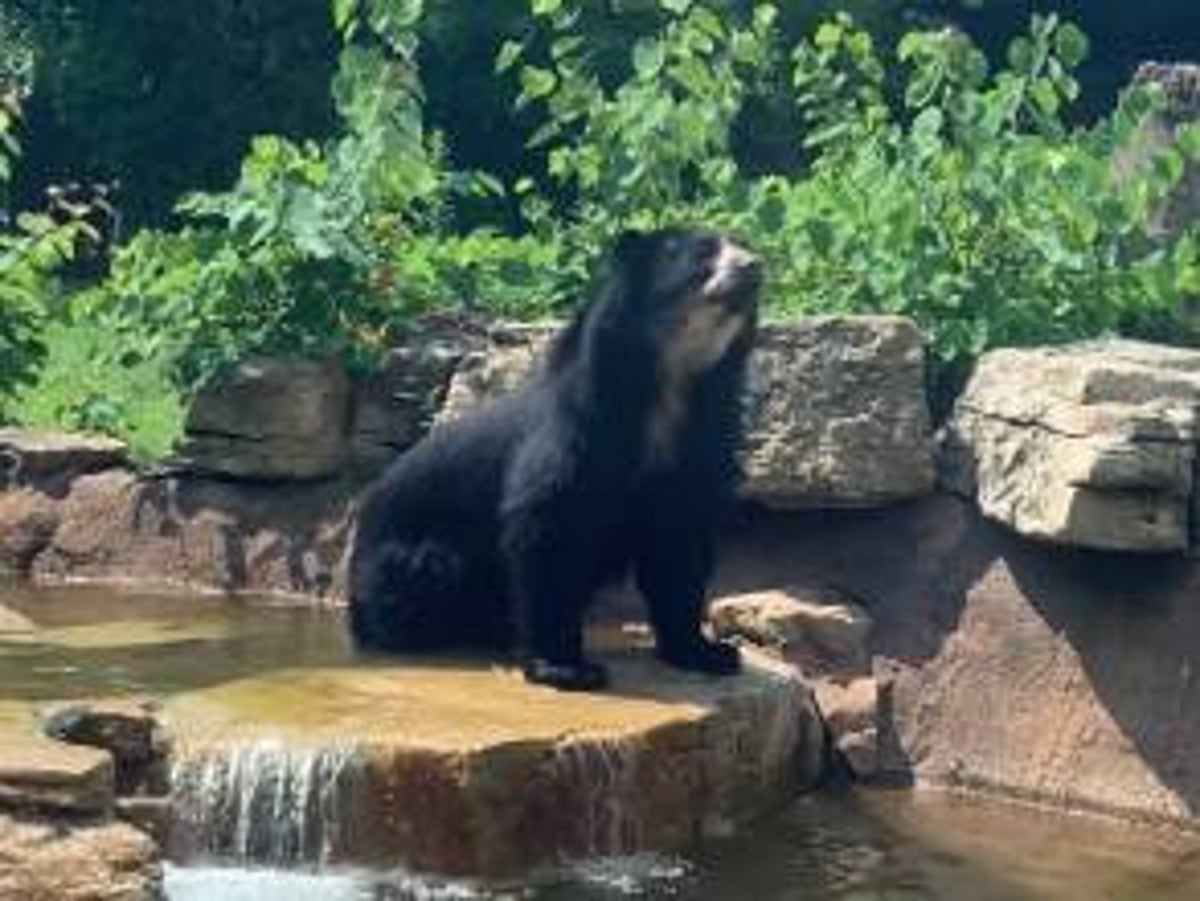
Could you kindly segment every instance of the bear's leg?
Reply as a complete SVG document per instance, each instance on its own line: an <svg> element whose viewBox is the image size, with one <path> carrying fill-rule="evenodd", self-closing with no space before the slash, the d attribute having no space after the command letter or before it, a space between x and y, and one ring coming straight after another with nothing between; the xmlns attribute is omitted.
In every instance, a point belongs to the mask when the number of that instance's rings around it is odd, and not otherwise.
<svg viewBox="0 0 1200 901"><path fill-rule="evenodd" d="M656 516L641 530L635 565L637 583L647 602L656 639L658 656L670 665L681 669L719 675L734 674L741 668L737 648L729 643L707 639L701 628L705 609L705 594L713 566L714 553L711 532L701 516L692 519L677 509L670 515L670 522Z"/></svg>
<svg viewBox="0 0 1200 901"><path fill-rule="evenodd" d="M394 542L375 549L363 559L352 563L350 594L351 631L357 643L365 649L399 653L407 653L456 648L495 648L506 644L505 626L480 600L480 588L469 583L467 563L450 544L426 539L408 543Z"/></svg>
<svg viewBox="0 0 1200 901"><path fill-rule="evenodd" d="M586 543L565 534L565 530L552 534L535 526L512 523L506 533L505 547L509 558L518 648L525 677L530 682L544 684L563 690L587 691L602 688L608 683L604 667L586 660L583 645L583 618L593 587Z"/></svg>

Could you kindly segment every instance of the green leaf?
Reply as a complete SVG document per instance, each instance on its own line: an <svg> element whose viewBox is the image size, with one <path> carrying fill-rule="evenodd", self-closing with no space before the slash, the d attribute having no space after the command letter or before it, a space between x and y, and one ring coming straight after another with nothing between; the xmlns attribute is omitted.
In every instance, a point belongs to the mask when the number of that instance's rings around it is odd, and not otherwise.
<svg viewBox="0 0 1200 901"><path fill-rule="evenodd" d="M665 51L661 42L651 39L644 39L637 42L633 51L633 62L635 71L642 80L649 81L659 74L665 62Z"/></svg>
<svg viewBox="0 0 1200 901"><path fill-rule="evenodd" d="M502 73L510 69L521 57L524 51L524 45L519 41L508 40L503 43L497 55L495 62L494 69L497 73Z"/></svg>
<svg viewBox="0 0 1200 901"><path fill-rule="evenodd" d="M726 30L719 16L711 10L703 7L696 7L689 21L698 29L710 38L719 41L724 40L726 36Z"/></svg>
<svg viewBox="0 0 1200 901"><path fill-rule="evenodd" d="M1087 59L1090 51L1089 41L1085 33L1072 22L1064 22L1057 31L1054 39L1056 55L1069 70L1078 66Z"/></svg>
<svg viewBox="0 0 1200 901"><path fill-rule="evenodd" d="M351 22L357 11L358 4L358 0L332 0L332 13L335 26L339 32L345 31L347 27Z"/></svg>
<svg viewBox="0 0 1200 901"><path fill-rule="evenodd" d="M1194 122L1181 125L1176 134L1177 145L1181 153L1193 162L1200 161L1200 122Z"/></svg>
<svg viewBox="0 0 1200 901"><path fill-rule="evenodd" d="M1184 168L1184 162L1180 153L1168 147L1156 153L1153 162L1155 176L1160 179L1165 189L1173 188L1183 176Z"/></svg>
<svg viewBox="0 0 1200 901"><path fill-rule="evenodd" d="M531 0L531 11L534 16L541 17L547 17L556 14L561 8L562 4L562 0Z"/></svg>
<svg viewBox="0 0 1200 901"><path fill-rule="evenodd" d="M1007 59L1011 68L1021 75L1029 75L1034 67L1035 51L1034 45L1029 38L1023 36L1017 38L1009 44L1007 55Z"/></svg>
<svg viewBox="0 0 1200 901"><path fill-rule="evenodd" d="M831 49L837 46L840 42L844 33L844 29L838 21L826 21L819 26L813 39L815 46L821 49Z"/></svg>
<svg viewBox="0 0 1200 901"><path fill-rule="evenodd" d="M521 72L522 93L528 98L536 100L551 94L557 86L558 80L554 72L534 66L525 66Z"/></svg>
<svg viewBox="0 0 1200 901"><path fill-rule="evenodd" d="M1053 116L1058 113L1060 106L1059 96L1054 84L1048 79L1041 78L1034 81L1030 88L1030 93L1038 109L1048 116Z"/></svg>

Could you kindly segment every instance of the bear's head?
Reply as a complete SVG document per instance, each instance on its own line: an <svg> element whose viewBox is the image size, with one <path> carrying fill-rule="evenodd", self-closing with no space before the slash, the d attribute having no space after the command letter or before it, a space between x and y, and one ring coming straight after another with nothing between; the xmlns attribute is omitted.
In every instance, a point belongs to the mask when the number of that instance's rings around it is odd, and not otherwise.
<svg viewBox="0 0 1200 901"><path fill-rule="evenodd" d="M754 255L727 236L707 229L671 228L648 232L626 232L618 239L614 251L616 269L621 274L627 299L636 306L636 314L649 330L666 376L684 380L716 365L739 339L752 331L756 320L757 295L761 282L761 267Z"/></svg>

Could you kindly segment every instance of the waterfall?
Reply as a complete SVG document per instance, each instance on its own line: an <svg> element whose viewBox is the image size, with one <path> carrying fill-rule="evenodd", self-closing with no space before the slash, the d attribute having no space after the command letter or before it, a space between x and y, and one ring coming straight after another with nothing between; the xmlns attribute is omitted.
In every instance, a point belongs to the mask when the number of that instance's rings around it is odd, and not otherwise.
<svg viewBox="0 0 1200 901"><path fill-rule="evenodd" d="M352 749L291 747L276 741L260 741L248 744L206 749L198 754L180 754L171 772L172 809L171 854L176 859L219 859L277 865L324 864L344 846L342 832L354 807L354 794L361 785L362 762Z"/></svg>
<svg viewBox="0 0 1200 901"><path fill-rule="evenodd" d="M643 829L636 803L638 756L630 742L615 740L566 741L556 748L552 765L557 778L577 800L583 820L577 826L584 847L573 850L587 857L604 857L625 855L641 850Z"/></svg>

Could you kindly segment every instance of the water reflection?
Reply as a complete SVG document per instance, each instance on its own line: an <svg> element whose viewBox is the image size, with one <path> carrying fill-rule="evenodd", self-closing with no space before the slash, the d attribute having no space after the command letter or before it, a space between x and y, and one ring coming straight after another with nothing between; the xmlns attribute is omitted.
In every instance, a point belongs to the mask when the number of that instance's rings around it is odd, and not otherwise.
<svg viewBox="0 0 1200 901"><path fill-rule="evenodd" d="M501 889L388 874L241 871L199 867L170 868L168 883L170 901L352 901L389 901L393 899L528 898L537 901L597 901L625 896L742 901L959 901L1195 901L1200 898L1200 837L1079 817L1066 817L1031 808L924 794L850 792L807 797L747 834L710 846L687 858L640 857L617 861L594 861L568 872ZM35 622L35 631L0 634L0 715L5 704L148 690L160 695L212 686L281 668L363 666L348 646L340 617L330 612L291 605L272 606L184 596L153 597L74 591L5 592L3 602Z"/></svg>
<svg viewBox="0 0 1200 901"><path fill-rule="evenodd" d="M684 901L1028 901L1194 901L1200 897L1200 837L1084 817L1065 816L1024 806L931 794L888 792L844 792L807 797L746 835L720 843L688 859L653 856L590 863L522 886L492 888L399 875L330 874L325 876L208 869L170 870L170 901L223 901L243 898L258 901L296 901L310 897L338 901L419 901L454 898L596 901L625 897L672 898Z"/></svg>

